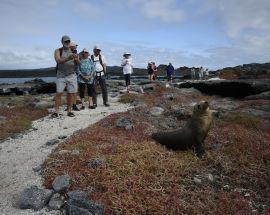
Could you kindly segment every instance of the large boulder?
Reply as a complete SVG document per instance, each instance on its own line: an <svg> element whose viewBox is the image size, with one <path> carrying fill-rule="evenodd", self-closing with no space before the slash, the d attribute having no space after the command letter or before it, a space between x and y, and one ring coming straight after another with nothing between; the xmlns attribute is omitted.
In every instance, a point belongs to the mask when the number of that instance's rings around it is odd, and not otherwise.
<svg viewBox="0 0 270 215"><path fill-rule="evenodd" d="M178 84L179 89L180 88L194 88L201 91L203 93L215 95L220 95L226 97L244 98L244 97L261 93L268 91L270 91L270 83L268 79L257 80L253 79L255 80L249 79L251 80L219 80L211 81L213 80L208 81L188 82L183 82Z"/></svg>
<svg viewBox="0 0 270 215"><path fill-rule="evenodd" d="M24 209L29 209L40 210L47 205L53 193L51 190L45 189L41 189L36 186L31 186L31 187L24 189L20 196L19 203L19 208Z"/></svg>

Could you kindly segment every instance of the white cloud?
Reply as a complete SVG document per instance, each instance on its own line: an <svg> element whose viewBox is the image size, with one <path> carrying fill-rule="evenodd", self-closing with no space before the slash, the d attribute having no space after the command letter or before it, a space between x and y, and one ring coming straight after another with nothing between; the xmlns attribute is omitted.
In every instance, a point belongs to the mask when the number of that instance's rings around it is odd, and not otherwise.
<svg viewBox="0 0 270 215"><path fill-rule="evenodd" d="M270 0L228 0L224 1L206 0L206 6L209 13L217 14L215 15L224 26L224 30L231 44L231 46L223 48L218 48L209 50L215 57L224 63L227 61L227 64L235 63L237 64L253 62L262 62L269 61L270 57L270 12Z"/></svg>
<svg viewBox="0 0 270 215"><path fill-rule="evenodd" d="M84 1L75 1L74 4L74 11L76 15L81 16L81 17L86 19L92 21L99 18L102 14L102 12L101 7L99 7L96 5L92 3Z"/></svg>
<svg viewBox="0 0 270 215"><path fill-rule="evenodd" d="M158 19L165 23L179 23L184 21L184 12L176 3L178 2L175 0L128 0L129 5L133 7L133 8L140 9L141 12L146 18L151 19Z"/></svg>

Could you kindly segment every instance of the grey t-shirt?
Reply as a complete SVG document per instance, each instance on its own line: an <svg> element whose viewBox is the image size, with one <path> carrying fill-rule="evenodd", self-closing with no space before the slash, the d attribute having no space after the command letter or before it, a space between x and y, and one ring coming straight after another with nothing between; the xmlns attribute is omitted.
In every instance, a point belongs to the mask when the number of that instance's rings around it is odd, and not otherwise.
<svg viewBox="0 0 270 215"><path fill-rule="evenodd" d="M70 60L62 64L58 64L57 74L57 78L62 78L75 73L76 69L76 64L75 66L74 60ZM63 49L62 52L61 59L64 58L66 58L73 54L72 53L70 49L67 50Z"/></svg>

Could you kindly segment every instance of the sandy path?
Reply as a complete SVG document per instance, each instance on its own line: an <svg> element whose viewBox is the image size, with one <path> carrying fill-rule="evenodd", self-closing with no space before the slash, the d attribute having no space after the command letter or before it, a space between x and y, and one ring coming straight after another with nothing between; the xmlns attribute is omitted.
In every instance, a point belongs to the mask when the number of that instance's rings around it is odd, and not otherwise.
<svg viewBox="0 0 270 215"><path fill-rule="evenodd" d="M121 104L117 102L117 98L110 98L111 107L105 107L101 104L98 104L98 108L94 110L87 109L79 112L75 112L76 116L72 118L66 116L66 113L63 112L63 116L54 120L48 116L33 122L33 129L25 134L21 138L8 140L4 142L0 143L0 214L3 215L17 214L21 215L40 214L60 214L57 212L49 212L44 209L42 211L36 212L29 210L20 210L16 208L16 199L18 198L18 194L25 188L30 185L36 185L41 186L42 182L42 179L39 174L34 172L32 168L41 165L54 148L56 146L46 146L45 143L52 139L57 139L59 135L63 135L70 136L73 132L86 127L113 113L126 111L129 107L128 105ZM98 102L102 102L102 98L98 98Z"/></svg>

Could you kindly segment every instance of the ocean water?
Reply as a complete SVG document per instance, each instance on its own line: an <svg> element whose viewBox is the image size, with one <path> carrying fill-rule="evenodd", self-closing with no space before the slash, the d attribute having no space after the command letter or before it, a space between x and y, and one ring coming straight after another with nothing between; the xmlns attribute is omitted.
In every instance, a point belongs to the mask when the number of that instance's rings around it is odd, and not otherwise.
<svg viewBox="0 0 270 215"><path fill-rule="evenodd" d="M9 84L13 84L24 83L24 82L36 79L41 79L46 82L48 83L53 82L57 81L56 80L56 77L32 77L30 78L0 78L0 84L5 84L3 83Z"/></svg>

